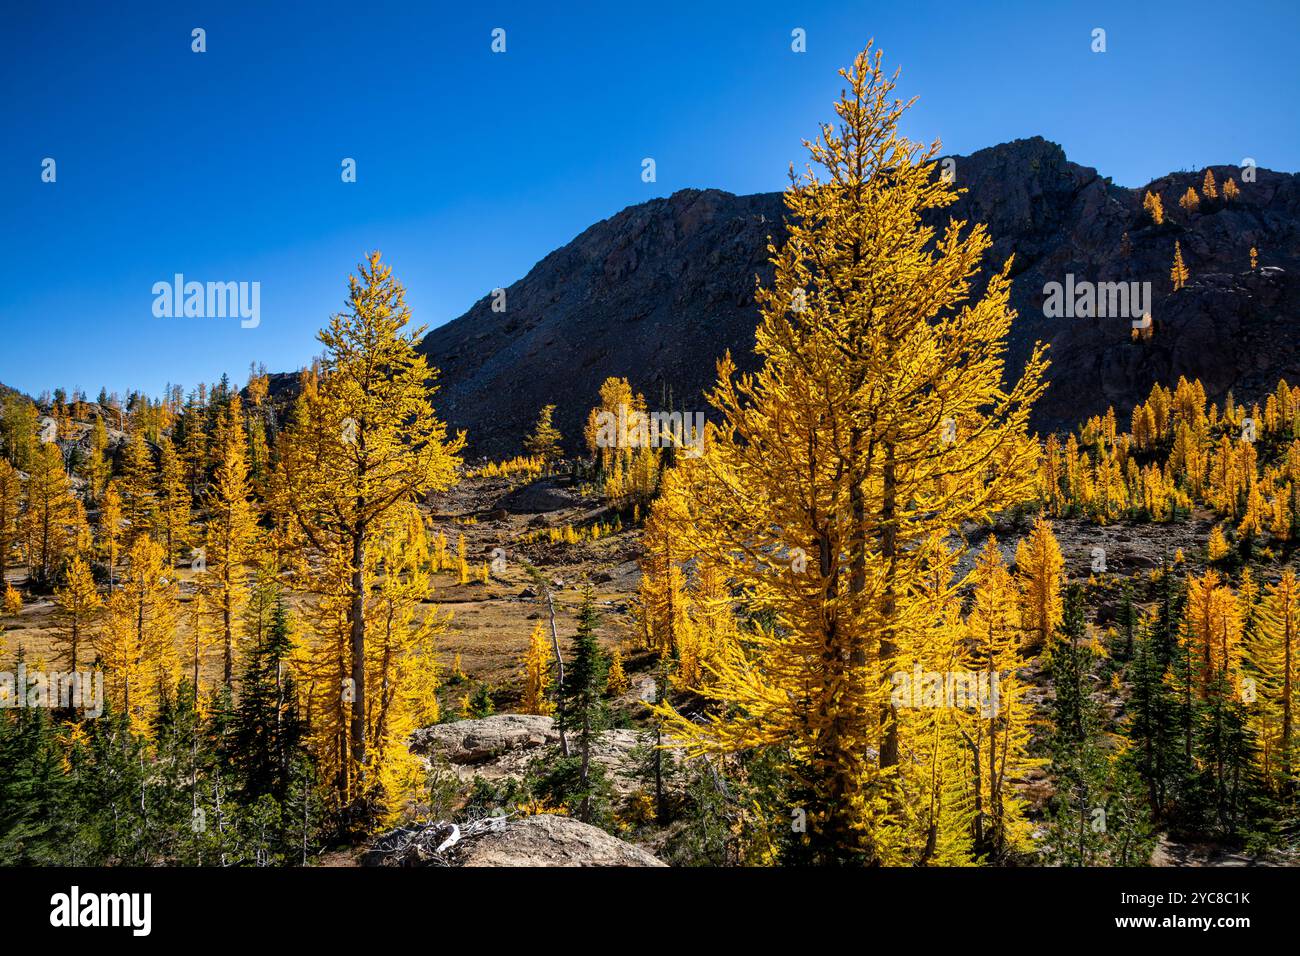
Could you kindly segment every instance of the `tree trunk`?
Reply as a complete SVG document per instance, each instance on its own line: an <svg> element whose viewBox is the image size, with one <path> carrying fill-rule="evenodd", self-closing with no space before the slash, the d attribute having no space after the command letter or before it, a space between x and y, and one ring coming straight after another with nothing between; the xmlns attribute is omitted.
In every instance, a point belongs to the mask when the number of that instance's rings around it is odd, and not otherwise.
<svg viewBox="0 0 1300 956"><path fill-rule="evenodd" d="M351 676L353 696L350 724L351 756L364 780L364 767L367 756L366 727L364 581L365 542L364 527L358 527L353 534L353 545L351 579L351 603L349 613L350 626Z"/></svg>
<svg viewBox="0 0 1300 956"><path fill-rule="evenodd" d="M558 640L553 597L549 587L545 587L545 591L548 609L553 651L557 666L557 697L559 701L564 702L564 664ZM559 734L562 753L565 758L571 755L568 743L563 713L563 705L557 711L557 726Z"/></svg>

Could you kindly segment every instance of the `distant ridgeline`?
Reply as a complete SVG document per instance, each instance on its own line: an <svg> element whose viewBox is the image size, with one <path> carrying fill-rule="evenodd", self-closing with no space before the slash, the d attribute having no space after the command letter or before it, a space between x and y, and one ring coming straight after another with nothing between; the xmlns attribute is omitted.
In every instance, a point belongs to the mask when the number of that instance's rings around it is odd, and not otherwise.
<svg viewBox="0 0 1300 956"><path fill-rule="evenodd" d="M1070 429L1112 405L1126 414L1159 383L1172 387L1181 375L1200 380L1210 400L1262 398L1282 378L1300 382L1300 330L1291 319L1299 313L1300 177L1244 165L1211 167L1212 188L1207 191L1206 170L1169 174L1136 190L1116 186L1093 170L1068 161L1060 147L1036 137L986 149L943 165L968 192L946 215L988 225L994 245L985 267L999 265L1014 253L1012 301L1018 312L1009 344L1008 364L1017 373L1036 339L1049 343L1051 386L1036 408L1033 424L1041 431ZM557 403L556 420L570 452L582 449L583 418L606 378L624 375L655 409L708 410L702 394L716 381L715 361L730 349L741 369L754 368L755 276L769 277L767 241L783 239L784 203L779 193L738 196L716 190L686 190L622 210L543 258L525 277L495 295L490 291L463 316L430 332L421 347L441 373L435 405L452 427L468 429L471 455L514 456L543 404ZM1175 244L1187 274L1181 289L1174 291ZM1162 196L1159 224L1146 196Z"/></svg>

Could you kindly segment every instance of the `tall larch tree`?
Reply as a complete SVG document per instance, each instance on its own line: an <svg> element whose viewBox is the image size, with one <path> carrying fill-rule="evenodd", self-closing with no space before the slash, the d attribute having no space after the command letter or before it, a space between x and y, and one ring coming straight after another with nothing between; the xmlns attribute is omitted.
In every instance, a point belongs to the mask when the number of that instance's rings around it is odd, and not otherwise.
<svg viewBox="0 0 1300 956"><path fill-rule="evenodd" d="M216 629L223 649L223 681L228 689L233 687L236 661L236 637L241 616L248 600L250 566L258 549L258 529L246 462L242 413L238 394L233 394L223 412L217 432L216 448L220 457L211 489L205 500L207 514L205 554L207 569L203 582L206 600L219 623Z"/></svg>
<svg viewBox="0 0 1300 956"><path fill-rule="evenodd" d="M99 559L104 563L108 573L109 594L114 591L116 580L116 569L121 549L123 515L122 502L115 483L111 481L106 487L105 492L101 500L98 525L95 543L95 550Z"/></svg>
<svg viewBox="0 0 1300 956"><path fill-rule="evenodd" d="M1259 733L1261 757L1265 779L1275 786L1290 782L1297 767L1296 754L1296 722L1300 691L1300 586L1294 572L1288 568L1277 583L1267 587L1260 614L1260 626L1248 640L1247 656L1258 677L1257 697L1260 702Z"/></svg>
<svg viewBox="0 0 1300 956"><path fill-rule="evenodd" d="M159 482L156 519L159 539L163 543L169 562L176 559L190 543L192 514L190 490L184 475L184 467L170 438L165 436L160 439L159 472Z"/></svg>
<svg viewBox="0 0 1300 956"><path fill-rule="evenodd" d="M179 675L176 630L178 621L177 582L167 563L162 546L148 536L140 536L133 543L126 557L127 569L117 591L110 597L108 619L97 640L97 650L108 673L105 681L107 695L115 710L128 715L132 729L141 734L147 734L165 696L174 692Z"/></svg>
<svg viewBox="0 0 1300 956"><path fill-rule="evenodd" d="M128 439L123 454L119 491L122 499L123 515L127 522L126 539L128 543L133 543L137 537L148 532L154 512L156 495L156 477L153 458L142 431L135 428Z"/></svg>
<svg viewBox="0 0 1300 956"><path fill-rule="evenodd" d="M1017 545L1015 562L1020 593L1021 625L1024 631L1027 650L1036 651L1046 648L1062 619L1062 587L1064 583L1064 560L1050 523L1040 516L1035 522L1030 534Z"/></svg>
<svg viewBox="0 0 1300 956"><path fill-rule="evenodd" d="M55 442L41 444L32 455L29 478L25 484L25 498L22 525L31 578L41 586L52 586L65 558L75 542L73 532L78 512L64 464L62 453Z"/></svg>
<svg viewBox="0 0 1300 956"><path fill-rule="evenodd" d="M719 382L709 397L723 422L706 436L701 457L681 457L686 494L665 494L663 513L684 548L728 569L734 589L777 626L752 635L752 653L731 652L701 693L728 706L701 724L678 716L673 727L694 754L778 747L791 755L784 765L793 787L806 795L811 856L820 862L907 860L923 852L898 837L910 814L909 796L894 785L903 751L888 676L934 633L937 601L955 585L922 586L948 559L948 532L1034 495L1038 448L1025 431L1031 405L1041 392L1045 360L1033 350L1021 376L1004 389L1005 343L1011 324L1009 262L995 268L981 296L970 286L991 243L985 227L951 220L940 231L925 222L957 200L959 191L937 169L938 142L927 148L899 135L897 124L909 105L894 97L895 84L869 46L843 74L850 87L834 108L840 120L807 145L813 165L786 190L790 224L784 247L769 246L775 278L757 294L762 319L755 338L761 369L738 377L729 356L719 363Z"/></svg>
<svg viewBox="0 0 1300 956"><path fill-rule="evenodd" d="M92 626L95 614L103 605L89 565L81 555L72 557L66 576L66 584L55 592L55 598L63 614L66 627L61 640L66 646L68 669L75 672L81 660L80 652L86 642L94 640Z"/></svg>
<svg viewBox="0 0 1300 956"><path fill-rule="evenodd" d="M19 523L22 495L22 481L19 471L6 459L0 457L0 588L2 590L11 557L18 539Z"/></svg>
<svg viewBox="0 0 1300 956"><path fill-rule="evenodd" d="M348 703L348 748L352 760L346 776L364 775L368 760L366 723L367 669L367 552L382 521L395 507L453 485L465 436L449 438L430 401L434 372L416 348L425 328L407 329L412 317L401 284L375 252L350 279L346 311L335 315L319 337L326 350L320 364L319 389L304 393L281 443L284 503L307 542L324 561L343 555L347 570L350 679L355 697Z"/></svg>
<svg viewBox="0 0 1300 956"><path fill-rule="evenodd" d="M1175 291L1180 290L1185 284L1189 277L1189 273L1184 263L1181 251L1181 244L1176 240L1174 259L1171 268L1170 277Z"/></svg>
<svg viewBox="0 0 1300 956"><path fill-rule="evenodd" d="M1019 674L1021 639L1017 587L1004 563L995 538L991 535L978 557L970 579L973 584L972 606L966 621L972 668L977 673L998 676L998 705L977 715L967 739L971 752L976 790L974 825L974 849L976 854L995 862L1030 845L1024 802L1014 784L1035 764L1029 756L1030 727L1034 714L1026 695L1028 684Z"/></svg>

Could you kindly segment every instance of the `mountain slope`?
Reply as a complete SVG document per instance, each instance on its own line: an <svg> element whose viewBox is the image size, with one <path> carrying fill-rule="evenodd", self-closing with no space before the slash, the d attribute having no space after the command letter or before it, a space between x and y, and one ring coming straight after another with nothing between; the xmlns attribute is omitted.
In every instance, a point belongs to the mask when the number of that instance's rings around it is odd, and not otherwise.
<svg viewBox="0 0 1300 956"><path fill-rule="evenodd" d="M1205 170L1170 174L1145 187L1163 194L1167 221L1157 228L1142 210L1143 191L1116 187L1092 169L1069 162L1058 145L1033 137L955 158L957 184L970 190L948 213L959 219L986 222L995 244L986 264L990 268L1014 254L1013 302L1018 312L1008 352L1009 369L1017 369L1037 339L1050 343L1052 385L1035 413L1039 429L1067 427L1113 403L1125 411L1157 382L1173 382L1181 374L1201 377L1213 399L1234 388L1241 399L1272 387L1279 375L1300 383L1300 284L1300 176L1258 169L1256 183L1244 183L1236 167L1212 167L1219 183L1236 176L1243 193L1234 203L1208 202L1189 217L1176 200L1190 186L1199 187ZM686 190L624 210L592 226L506 289L506 311L494 312L488 295L461 317L430 332L421 347L441 373L436 406L454 427L468 429L472 453L496 457L515 453L543 403L557 403L559 425L573 450L580 446L582 425L601 382L609 375L625 375L655 408L672 400L679 409L707 410L702 394L715 380L715 361L729 348L742 368L754 366L755 278L769 279L767 241L782 241L784 207L780 194L737 196L716 190ZM1132 342L1129 318L1049 318L1044 315L1045 283L1064 281L1069 273L1078 281L1151 281L1155 333L1149 341ZM1193 278L1183 290L1171 294L1169 271L1176 239ZM1261 266L1280 267L1249 271L1249 248L1258 246Z"/></svg>

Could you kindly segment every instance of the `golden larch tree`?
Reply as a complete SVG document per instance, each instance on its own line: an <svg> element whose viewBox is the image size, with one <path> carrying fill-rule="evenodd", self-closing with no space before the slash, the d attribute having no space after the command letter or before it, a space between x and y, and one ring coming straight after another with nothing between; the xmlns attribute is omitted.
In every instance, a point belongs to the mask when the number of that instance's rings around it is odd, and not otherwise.
<svg viewBox="0 0 1300 956"><path fill-rule="evenodd" d="M1189 277L1189 273L1184 263L1181 251L1180 243L1176 240L1175 245L1174 258L1170 274L1170 278L1175 291L1180 290L1185 284Z"/></svg>
<svg viewBox="0 0 1300 956"><path fill-rule="evenodd" d="M164 694L175 692L179 673L176 633L178 620L177 581L166 559L163 547L147 535L140 535L132 545L126 557L127 568L119 587L109 599L107 623L97 638L97 649L106 671L106 694L116 710L129 716L132 729L141 734L148 734Z"/></svg>
<svg viewBox="0 0 1300 956"><path fill-rule="evenodd" d="M1041 517L1036 520L1029 536L1018 543L1015 556L1016 572L1020 595L1021 624L1027 648L1032 651L1042 650L1048 646L1063 616L1061 590L1064 580L1064 560L1050 523Z"/></svg>
<svg viewBox="0 0 1300 956"><path fill-rule="evenodd" d="M347 745L351 760L345 778L364 775L368 763L366 579L369 549L381 525L393 509L454 483L465 436L450 438L430 403L434 372L416 348L425 328L408 328L411 318L403 287L375 251L359 268L359 276L350 277L346 311L335 315L319 337L324 347L318 388L303 392L280 444L282 503L320 561L346 561L349 677L356 697L348 703ZM333 592L329 574L321 571L326 593Z"/></svg>
<svg viewBox="0 0 1300 956"><path fill-rule="evenodd" d="M248 599L250 567L258 548L257 515L253 504L245 455L245 444L240 398L236 393L230 399L221 417L215 444L219 460L212 488L205 500L207 515L205 552L206 572L202 579L205 602L219 622L216 630L223 649L223 681L227 688L233 687L236 655L236 632Z"/></svg>
<svg viewBox="0 0 1300 956"><path fill-rule="evenodd" d="M60 636L60 642L65 645L69 671L75 672L80 662L80 652L85 642L94 640L92 627L95 614L103 605L89 565L81 555L76 555L71 560L67 569L65 585L55 591L55 598L63 614L66 629Z"/></svg>
<svg viewBox="0 0 1300 956"><path fill-rule="evenodd" d="M1211 169L1207 168L1203 181L1201 191L1202 195L1207 199L1214 199L1218 197L1218 191L1215 178ZM1225 185L1225 196L1227 190Z"/></svg>
<svg viewBox="0 0 1300 956"><path fill-rule="evenodd" d="M719 382L709 396L722 424L706 433L702 455L679 458L685 493L664 492L660 511L681 549L726 568L732 587L774 622L725 654L700 693L726 705L703 722L668 716L692 754L783 747L792 786L807 796L809 850L816 860L901 862L925 856L909 773L901 774L900 720L887 692L891 673L925 649L955 582L927 583L951 563L947 533L1034 496L1038 447L1025 432L1030 407L1041 392L1044 358L1033 350L1021 376L1004 388L1005 343L1011 324L1009 262L994 270L981 296L970 286L991 243L985 227L951 220L939 230L925 222L959 198L934 162L940 146L921 147L898 133L898 121L909 105L894 97L895 84L869 46L843 74L849 88L835 107L840 120L807 145L813 166L786 191L791 224L783 248L771 247L774 281L759 289L758 372L737 377L729 356L719 363Z"/></svg>
<svg viewBox="0 0 1300 956"><path fill-rule="evenodd" d="M553 712L554 704L548 699L548 691L550 684L550 670L553 660L553 654L544 624L539 622L532 631L522 664L522 670L524 681L521 711L526 714L538 714L545 715Z"/></svg>
<svg viewBox="0 0 1300 956"><path fill-rule="evenodd" d="M0 585L3 585L11 556L18 539L22 494L22 480L19 472L6 458L0 458Z"/></svg>

